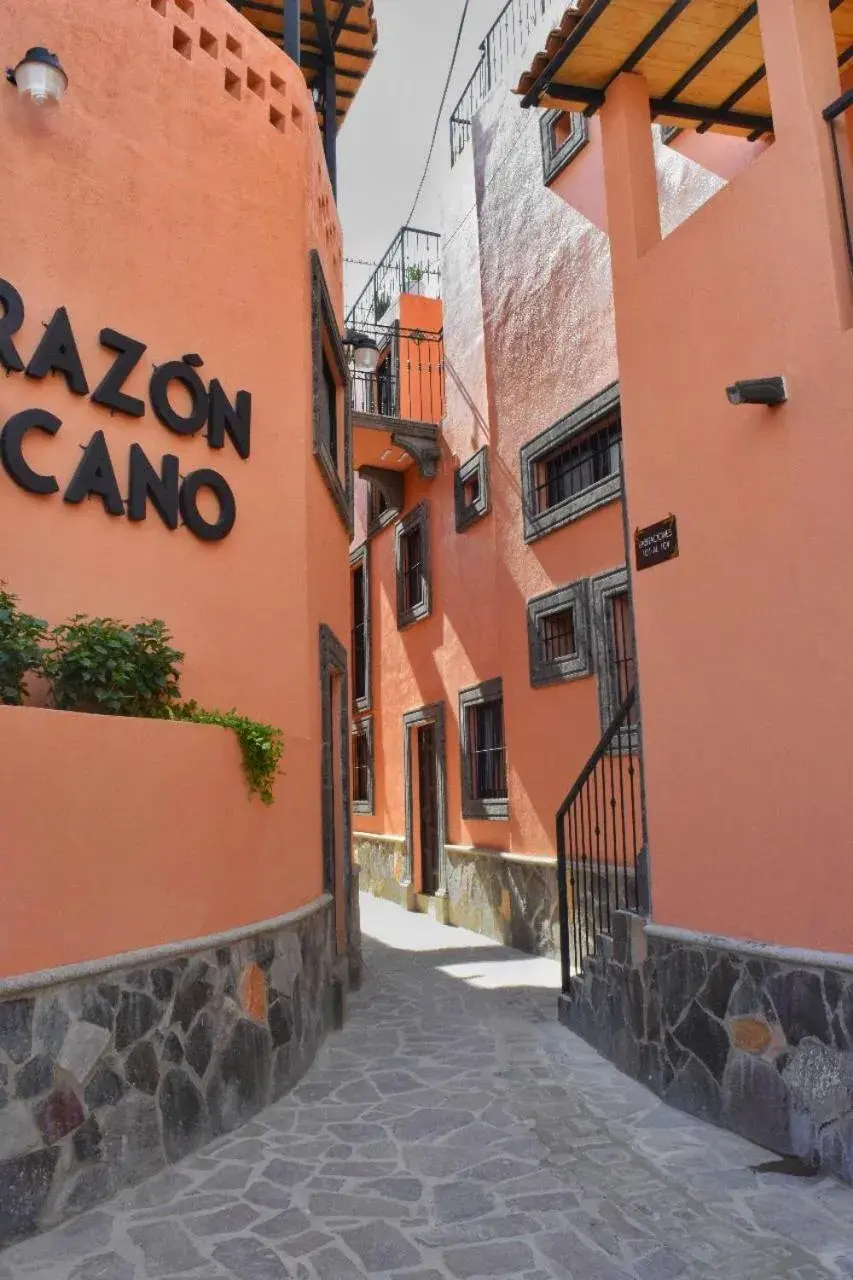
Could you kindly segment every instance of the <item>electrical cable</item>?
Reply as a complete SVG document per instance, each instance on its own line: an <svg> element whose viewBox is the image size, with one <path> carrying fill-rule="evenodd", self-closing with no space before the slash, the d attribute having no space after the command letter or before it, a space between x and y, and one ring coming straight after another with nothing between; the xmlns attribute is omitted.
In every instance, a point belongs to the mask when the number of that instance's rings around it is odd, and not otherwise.
<svg viewBox="0 0 853 1280"><path fill-rule="evenodd" d="M404 225L410 225L423 189L433 154L442 114L445 104L452 76L456 63L470 0L464 0L463 10L461 15L449 68L435 121L433 132L423 171L414 201Z"/></svg>

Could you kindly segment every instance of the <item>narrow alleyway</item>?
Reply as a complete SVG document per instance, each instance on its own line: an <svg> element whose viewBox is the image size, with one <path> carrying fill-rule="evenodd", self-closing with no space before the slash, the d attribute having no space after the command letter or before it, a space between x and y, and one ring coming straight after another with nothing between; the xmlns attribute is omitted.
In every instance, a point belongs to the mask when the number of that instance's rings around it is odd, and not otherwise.
<svg viewBox="0 0 853 1280"><path fill-rule="evenodd" d="M521 1280L668 1280L677 1276L761 1280L853 1277L853 1191L825 1178L797 1178L753 1171L769 1155L746 1142L682 1116L624 1077L554 1022L556 964L520 956L483 939L366 898L363 903L366 959L365 986L351 1003L349 1020L296 1091L254 1121L189 1160L53 1232L0 1254L0 1280L27 1276L47 1280L285 1280L344 1280L367 1276L409 1280L513 1276Z"/></svg>

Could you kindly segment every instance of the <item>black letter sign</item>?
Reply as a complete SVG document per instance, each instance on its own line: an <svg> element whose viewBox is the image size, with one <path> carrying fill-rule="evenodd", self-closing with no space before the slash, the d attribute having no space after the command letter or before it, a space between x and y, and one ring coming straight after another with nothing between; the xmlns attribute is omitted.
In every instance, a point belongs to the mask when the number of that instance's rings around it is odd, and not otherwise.
<svg viewBox="0 0 853 1280"><path fill-rule="evenodd" d="M142 521L146 519L149 498L166 526L172 530L176 529L178 524L179 478L179 461L176 455L165 455L161 461L162 474L158 474L147 458L139 443L132 443L130 452L128 518L132 521Z"/></svg>
<svg viewBox="0 0 853 1280"><path fill-rule="evenodd" d="M189 474L184 480L180 494L180 509L185 524L200 540L217 541L227 536L233 527L236 517L236 503L232 492L226 480L218 473L209 469L199 469ZM204 487L211 489L216 495L220 510L219 517L215 524L208 523L198 511L197 500L198 490Z"/></svg>
<svg viewBox="0 0 853 1280"><path fill-rule="evenodd" d="M164 426L177 434L191 435L197 432L206 422L208 414L208 396L202 381L193 368L181 361L172 361L158 367L153 373L150 384L150 398L155 414ZM176 413L168 400L168 388L171 381L179 382L187 389L192 401L192 409L189 416L185 418Z"/></svg>
<svg viewBox="0 0 853 1280"><path fill-rule="evenodd" d="M49 372L56 371L64 373L69 389L79 395L88 395L89 389L66 309L59 307L47 327L26 369L26 374L32 378L43 379Z"/></svg>
<svg viewBox="0 0 853 1280"><path fill-rule="evenodd" d="M11 338L20 330L24 320L24 305L21 297L11 284L4 280L0 280L0 301L4 308L4 316L0 323L0 361L8 372L23 372L24 366Z"/></svg>
<svg viewBox="0 0 853 1280"><path fill-rule="evenodd" d="M57 433L61 425L61 420L45 410L33 409L20 412L9 419L0 435L0 458L9 476L22 488L34 494L51 494L58 491L59 486L55 477L41 475L32 470L25 461L22 454L22 443L27 430L38 430L52 436Z"/></svg>
<svg viewBox="0 0 853 1280"><path fill-rule="evenodd" d="M251 396L247 391L237 391L235 406L230 403L218 379L212 379L210 386L210 410L208 440L211 447L217 449L223 448L226 434L230 437L240 457L247 460L250 453Z"/></svg>
<svg viewBox="0 0 853 1280"><path fill-rule="evenodd" d="M101 497L105 510L112 516L123 516L124 508L103 431L98 431L92 437L85 449L64 496L64 501L73 504L80 503L91 494Z"/></svg>
<svg viewBox="0 0 853 1280"><path fill-rule="evenodd" d="M111 368L92 394L92 401L133 417L142 417L145 411L145 404L143 400L129 395L122 391L124 384L137 365L146 349L146 345L109 328L101 329L100 338L101 345L119 353Z"/></svg>

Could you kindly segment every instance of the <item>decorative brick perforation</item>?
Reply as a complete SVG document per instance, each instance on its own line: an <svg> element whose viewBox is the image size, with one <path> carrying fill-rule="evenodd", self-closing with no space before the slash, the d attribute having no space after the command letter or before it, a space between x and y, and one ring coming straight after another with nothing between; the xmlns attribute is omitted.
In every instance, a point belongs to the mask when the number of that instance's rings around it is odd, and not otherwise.
<svg viewBox="0 0 853 1280"><path fill-rule="evenodd" d="M294 125L300 130L304 130L304 118L303 113L299 107L294 103L291 109L291 114Z"/></svg>
<svg viewBox="0 0 853 1280"><path fill-rule="evenodd" d="M188 60L191 60L192 54L192 40L190 36L177 27L175 27L173 33L173 48L183 57Z"/></svg>
<svg viewBox="0 0 853 1280"><path fill-rule="evenodd" d="M193 0L175 0L176 7L186 14L189 18L193 19L195 15L195 5Z"/></svg>
<svg viewBox="0 0 853 1280"><path fill-rule="evenodd" d="M286 96L286 82L274 72L270 72L270 84L273 90L283 97Z"/></svg>
<svg viewBox="0 0 853 1280"><path fill-rule="evenodd" d="M200 30L199 41L201 49L212 59L217 60L219 44L218 40L209 32L203 28Z"/></svg>
<svg viewBox="0 0 853 1280"><path fill-rule="evenodd" d="M247 86L250 92L262 100L266 97L266 83L263 78L250 68L247 68Z"/></svg>
<svg viewBox="0 0 853 1280"><path fill-rule="evenodd" d="M151 0L151 8L162 17L166 17L166 0Z"/></svg>
<svg viewBox="0 0 853 1280"><path fill-rule="evenodd" d="M269 111L269 121L279 132L284 133L286 128L285 118L284 114L271 105Z"/></svg>
<svg viewBox="0 0 853 1280"><path fill-rule="evenodd" d="M226 35L226 48L228 52L237 58L242 58L243 54L242 44L229 34L230 35Z"/></svg>
<svg viewBox="0 0 853 1280"><path fill-rule="evenodd" d="M233 72L226 68L224 78L224 83L226 91L235 99L240 100L242 93L242 86L240 77Z"/></svg>

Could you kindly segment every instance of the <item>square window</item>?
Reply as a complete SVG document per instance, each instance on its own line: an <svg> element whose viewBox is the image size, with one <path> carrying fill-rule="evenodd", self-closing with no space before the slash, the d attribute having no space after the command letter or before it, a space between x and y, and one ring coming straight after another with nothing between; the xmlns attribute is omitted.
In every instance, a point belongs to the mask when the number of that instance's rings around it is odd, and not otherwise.
<svg viewBox="0 0 853 1280"><path fill-rule="evenodd" d="M374 770L373 727L371 717L353 722L352 730L352 806L355 813L372 814L374 810Z"/></svg>
<svg viewBox="0 0 853 1280"><path fill-rule="evenodd" d="M351 425L345 356L334 310L324 277L319 253L315 249L311 255L312 297L313 432L313 452L342 521L351 535L353 527L353 480L351 466Z"/></svg>
<svg viewBox="0 0 853 1280"><path fill-rule="evenodd" d="M456 531L461 532L487 514L490 509L490 494L488 449L485 445L471 458L459 467L455 474L454 497Z"/></svg>
<svg viewBox="0 0 853 1280"><path fill-rule="evenodd" d="M591 602L601 725L603 733L611 725L620 709L636 685L636 659L634 643L634 626L627 568L623 566L591 579ZM639 747L638 708L635 703L630 712L628 742L620 733L618 750L638 751Z"/></svg>
<svg viewBox="0 0 853 1280"><path fill-rule="evenodd" d="M429 615L431 611L431 593L430 586L428 509L426 503L420 503L397 525L396 552L397 601L398 629L402 628Z"/></svg>
<svg viewBox="0 0 853 1280"><path fill-rule="evenodd" d="M508 795L502 688L502 680L498 678L461 691L459 695L459 712L462 765L462 798L463 818L501 820L508 818Z"/></svg>
<svg viewBox="0 0 853 1280"><path fill-rule="evenodd" d="M352 596L352 644L353 704L356 711L369 711L371 704L371 634L370 601L369 547L366 542L350 555Z"/></svg>
<svg viewBox="0 0 853 1280"><path fill-rule="evenodd" d="M585 580L556 589L529 601L527 607L528 636L531 686L537 687L589 676L592 670L589 649L588 626L588 595Z"/></svg>
<svg viewBox="0 0 853 1280"><path fill-rule="evenodd" d="M582 114L551 110L544 113L540 119L540 130L543 165L543 177L546 187L555 179L587 144L589 137L589 129L588 122Z"/></svg>
<svg viewBox="0 0 853 1280"><path fill-rule="evenodd" d="M619 416L618 384L613 384L522 447L521 463L525 542L529 543L620 497L621 489L621 420Z"/></svg>

